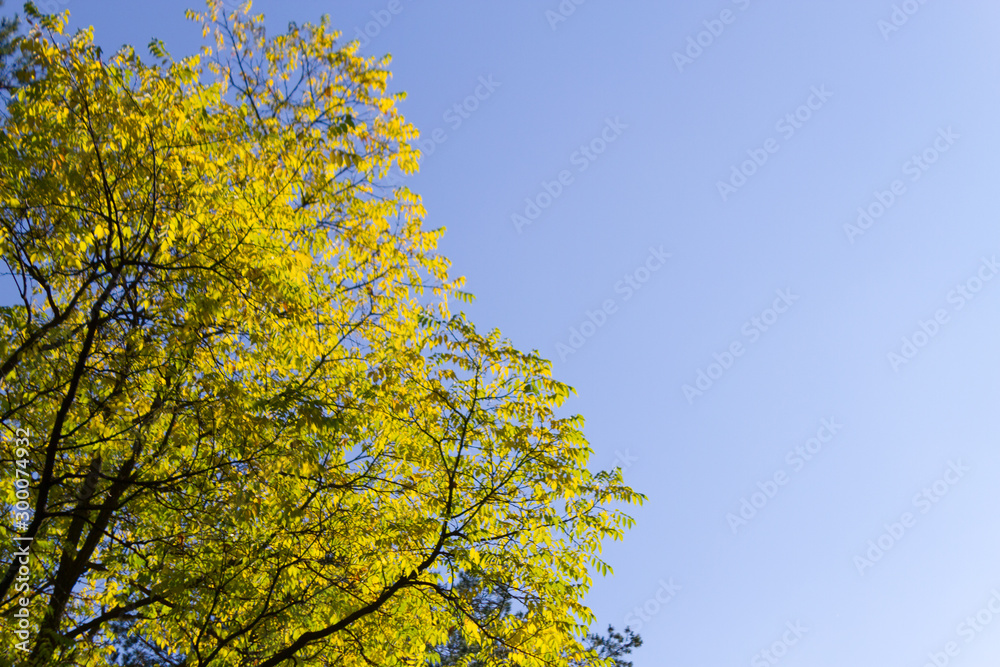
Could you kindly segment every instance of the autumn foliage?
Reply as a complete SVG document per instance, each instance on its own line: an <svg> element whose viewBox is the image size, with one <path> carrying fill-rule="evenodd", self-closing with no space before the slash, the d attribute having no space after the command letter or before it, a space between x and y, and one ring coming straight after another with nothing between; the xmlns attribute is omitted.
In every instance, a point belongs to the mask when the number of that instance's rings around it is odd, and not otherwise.
<svg viewBox="0 0 1000 667"><path fill-rule="evenodd" d="M448 305L466 297L435 249L442 230L425 231L420 198L394 182L417 167L416 132L396 110L400 96L387 93L388 59L363 58L324 21L267 36L261 16L223 10L218 1L190 19L202 27L207 45L195 56L175 60L155 41L145 60L130 49L102 56L88 31L66 36L64 16L32 16L19 46L29 65L0 121L0 249L22 302L0 309L1 475L21 466L30 476L27 522L15 531L15 487L3 481L0 654L24 664L108 665L125 629L157 650L162 665L419 665L457 633L481 650L481 664L556 665L599 659L580 643L593 616L582 600L594 571L605 571L600 542L620 536L631 520L617 508L643 499L622 483L620 472L590 473L581 418L559 418L554 411L572 390L552 378L547 360L515 349L496 332L482 333ZM520 613L486 617L472 613L476 592L456 587L464 572L489 592L503 591ZM18 579L15 534L30 542L29 576ZM27 597L32 627L24 640L12 615ZM17 428L32 433L24 457L14 447Z"/></svg>

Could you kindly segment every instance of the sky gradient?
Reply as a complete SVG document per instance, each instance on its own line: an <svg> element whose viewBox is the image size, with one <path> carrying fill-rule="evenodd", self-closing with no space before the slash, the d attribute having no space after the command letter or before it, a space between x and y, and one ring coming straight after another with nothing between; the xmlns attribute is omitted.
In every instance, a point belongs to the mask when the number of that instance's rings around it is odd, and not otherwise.
<svg viewBox="0 0 1000 667"><path fill-rule="evenodd" d="M604 551L615 575L597 579L588 599L601 626L631 624L645 639L635 665L991 666L1000 655L1000 410L1000 218L1000 47L1000 3L922 1L769 2L738 0L687 3L527 0L488 3L400 0L263 0L254 4L275 30L328 13L347 40L362 36L366 55L392 54L393 89L408 92L401 111L421 129L422 169L407 184L424 198L428 228L447 227L441 250L478 299L465 309L481 329L497 327L518 346L552 358L555 376L578 390L565 412L585 415L595 469L621 465L631 486L650 497L625 539ZM95 25L95 40L107 50L160 38L175 57L195 52L201 35L182 15L192 2L49 0L38 6L71 10L71 27Z"/></svg>

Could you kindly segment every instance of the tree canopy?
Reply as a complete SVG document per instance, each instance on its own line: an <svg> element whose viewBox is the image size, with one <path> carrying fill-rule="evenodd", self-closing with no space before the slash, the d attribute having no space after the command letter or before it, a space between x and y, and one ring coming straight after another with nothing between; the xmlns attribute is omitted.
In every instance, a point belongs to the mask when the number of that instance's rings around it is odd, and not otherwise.
<svg viewBox="0 0 1000 667"><path fill-rule="evenodd" d="M16 52L17 46L16 36L20 25L17 15L13 17L5 17L0 20L0 102L5 102L15 86L15 71L19 63L19 59ZM6 4L0 0L0 10Z"/></svg>
<svg viewBox="0 0 1000 667"><path fill-rule="evenodd" d="M0 585L0 654L24 664L104 665L119 648L122 629L158 651L160 665L411 665L440 660L439 647L460 636L480 664L557 665L602 662L584 642L593 615L583 601L593 573L609 569L599 556L602 540L620 538L632 521L622 510L642 500L615 471L591 473L581 418L556 415L572 389L552 378L548 360L518 350L497 331L480 333L452 304L467 297L435 248L443 230L425 230L422 201L393 177L417 169L416 131L396 110L401 95L387 92L389 59L364 58L324 20L269 35L260 15L227 10L216 0L202 13L188 12L207 41L199 54L175 59L155 40L145 60L129 47L105 56L94 43L92 29L66 35L67 14L46 17L26 5L26 33L15 40L25 67L0 120L0 251L21 302L0 310L0 362L4 515ZM477 599L500 591L518 614L477 614Z"/></svg>

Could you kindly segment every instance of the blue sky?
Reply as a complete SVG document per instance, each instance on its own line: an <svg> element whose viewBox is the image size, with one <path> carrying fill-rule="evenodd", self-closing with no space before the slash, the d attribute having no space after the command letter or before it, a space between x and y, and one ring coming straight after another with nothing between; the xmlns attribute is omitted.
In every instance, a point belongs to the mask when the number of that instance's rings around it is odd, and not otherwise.
<svg viewBox="0 0 1000 667"><path fill-rule="evenodd" d="M401 109L422 131L426 156L409 186L424 197L428 227L448 227L441 249L478 299L466 310L481 327L498 327L518 345L552 358L556 375L579 391L566 408L585 415L596 468L624 465L629 483L649 497L632 532L604 552L616 574L596 582L589 600L601 624L640 626L645 645L635 654L636 665L995 665L1000 648L1000 450L998 444L1000 329L1000 122L1000 5L988 2L853 0L808 3L717 0L696 3L512 0L503 3L286 0L254 3L275 29L328 14L349 39L367 29L365 53L392 53L393 88L409 93ZM96 40L108 49L161 38L175 56L195 51L199 34L182 16L191 3L47 0L72 12L72 26L96 25Z"/></svg>

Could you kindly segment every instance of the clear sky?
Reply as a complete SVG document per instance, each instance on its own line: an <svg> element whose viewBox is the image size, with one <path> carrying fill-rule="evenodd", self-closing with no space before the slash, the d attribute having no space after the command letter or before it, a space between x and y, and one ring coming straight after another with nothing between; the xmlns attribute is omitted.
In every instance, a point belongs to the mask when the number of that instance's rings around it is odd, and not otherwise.
<svg viewBox="0 0 1000 667"><path fill-rule="evenodd" d="M329 14L348 39L364 33L366 54L392 53L393 88L409 93L401 109L424 134L422 170L409 185L425 199L428 227L448 227L441 249L478 299L467 311L481 327L498 327L522 349L536 349L553 360L555 374L579 391L567 409L585 415L596 469L621 464L631 485L650 496L632 532L604 552L616 574L597 581L589 598L601 624L638 627L646 643L635 655L636 665L994 666L1000 654L1000 384L1000 187L1000 4L983 0L712 1L679 3L591 0L477 2L396 0L263 0L254 4L275 28ZM47 0L73 12L72 25L93 25L104 48L161 38L176 57L194 51L200 34L182 15L192 1Z"/></svg>

